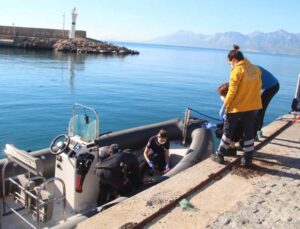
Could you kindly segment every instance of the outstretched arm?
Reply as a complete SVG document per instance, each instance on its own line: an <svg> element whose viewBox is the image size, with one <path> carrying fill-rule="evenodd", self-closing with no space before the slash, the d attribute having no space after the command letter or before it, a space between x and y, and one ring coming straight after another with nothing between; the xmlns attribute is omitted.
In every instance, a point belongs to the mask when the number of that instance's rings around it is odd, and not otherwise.
<svg viewBox="0 0 300 229"><path fill-rule="evenodd" d="M146 146L144 152L144 157L147 163L149 164L150 161L149 156L150 149Z"/></svg>
<svg viewBox="0 0 300 229"><path fill-rule="evenodd" d="M154 169L154 165L150 160L149 158L150 148L148 148L147 145L144 151L144 157L147 163L150 168Z"/></svg>

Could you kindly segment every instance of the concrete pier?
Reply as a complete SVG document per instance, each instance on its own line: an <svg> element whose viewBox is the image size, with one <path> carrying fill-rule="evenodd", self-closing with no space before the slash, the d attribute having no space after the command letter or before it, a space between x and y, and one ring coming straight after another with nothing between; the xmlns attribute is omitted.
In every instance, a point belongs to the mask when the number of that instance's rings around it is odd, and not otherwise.
<svg viewBox="0 0 300 229"><path fill-rule="evenodd" d="M255 155L254 166L249 170L236 165L229 170L224 172L212 181L208 179L214 175L219 174L226 166L220 165L208 159L193 167L127 200L79 224L77 228L130 228L137 226L156 228L299 228L300 220L300 123L289 124L293 115L286 115L272 123L263 129L264 138L257 142L260 146ZM185 197L192 206L185 210L178 204L180 197ZM228 163L237 159L233 157L226 157ZM173 207L165 211L169 205Z"/></svg>

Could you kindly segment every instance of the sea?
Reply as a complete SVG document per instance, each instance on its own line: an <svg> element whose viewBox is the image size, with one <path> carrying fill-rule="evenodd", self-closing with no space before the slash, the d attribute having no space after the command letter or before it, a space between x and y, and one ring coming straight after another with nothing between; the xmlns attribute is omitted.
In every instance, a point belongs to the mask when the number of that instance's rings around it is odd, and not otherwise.
<svg viewBox="0 0 300 229"><path fill-rule="evenodd" d="M229 80L230 68L227 61L227 51L210 49L159 45L128 43L115 43L140 51L139 55L121 57L86 54L67 54L51 51L44 51L4 48L0 47L0 158L4 157L3 150L6 144L13 144L20 149L32 151L49 147L52 140L57 135L67 133L68 122L72 114L72 104L78 103L95 108L100 116L100 133L120 130L153 123L175 118L183 118L187 107L214 118L218 118L218 112L221 106L221 101L216 91L219 85ZM280 90L271 102L267 111L264 124L266 125L281 115L288 113L294 96L297 79L300 72L300 57L296 56L250 53L244 52L245 56L253 63L264 67L274 74L280 82ZM198 113L192 114L201 118L207 118ZM217 121L208 118L211 123Z"/></svg>

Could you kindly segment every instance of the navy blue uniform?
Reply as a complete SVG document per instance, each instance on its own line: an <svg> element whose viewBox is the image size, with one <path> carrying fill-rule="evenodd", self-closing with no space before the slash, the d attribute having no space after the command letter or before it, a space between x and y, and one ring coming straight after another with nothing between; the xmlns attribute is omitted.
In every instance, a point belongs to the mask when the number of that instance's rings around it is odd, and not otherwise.
<svg viewBox="0 0 300 229"><path fill-rule="evenodd" d="M108 201L107 197L109 193L114 193L118 195L126 195L131 193L135 189L142 185L142 181L140 176L139 165L137 157L130 153L120 152L112 155L106 158L100 162L96 165L96 174L100 177L99 190L98 203L97 201L98 206L102 205Z"/></svg>
<svg viewBox="0 0 300 229"><path fill-rule="evenodd" d="M261 95L262 103L262 109L259 110L257 116L255 130L255 137L256 135L256 131L260 131L263 126L263 122L266 110L271 100L279 90L280 88L279 82L272 73L271 73L265 69L259 66L258 66L262 72L262 89L263 91Z"/></svg>

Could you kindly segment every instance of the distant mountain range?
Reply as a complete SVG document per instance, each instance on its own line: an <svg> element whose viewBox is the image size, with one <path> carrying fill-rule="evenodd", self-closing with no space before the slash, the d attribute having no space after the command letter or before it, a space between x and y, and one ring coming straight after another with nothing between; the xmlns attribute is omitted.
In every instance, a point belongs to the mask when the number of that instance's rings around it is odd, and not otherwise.
<svg viewBox="0 0 300 229"><path fill-rule="evenodd" d="M290 33L284 30L278 30L278 31L267 33L263 33L258 31L248 34L242 34L238 32L233 32L217 33L213 35L196 34L190 31L179 31L173 34L156 38L148 42L150 43L186 46L200 47L207 48L224 49L228 50L231 49L233 44L238 44L243 51L259 52L268 53L284 54L295 55L300 55L300 33L296 34Z"/></svg>

